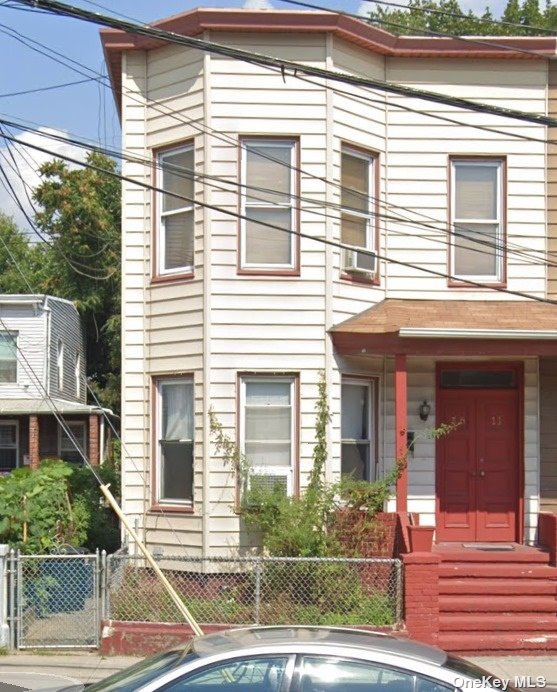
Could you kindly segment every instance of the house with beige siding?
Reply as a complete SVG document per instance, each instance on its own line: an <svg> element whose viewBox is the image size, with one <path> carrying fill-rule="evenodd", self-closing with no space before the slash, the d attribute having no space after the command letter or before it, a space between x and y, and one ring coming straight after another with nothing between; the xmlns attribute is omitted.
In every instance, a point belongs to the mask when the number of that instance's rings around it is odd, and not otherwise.
<svg viewBox="0 0 557 692"><path fill-rule="evenodd" d="M297 494L306 484L312 460L319 375L326 374L330 409L328 478L347 473L369 480L384 476L412 442L407 470L399 480L389 508L435 527L436 543L535 544L540 510L557 512L557 358L555 152L544 124L454 106L449 100L428 100L271 67L109 28L100 32L123 130L123 236L122 365L123 509L148 544L168 554L227 555L249 543L234 508L238 479L215 450L208 419L210 409L248 457L255 476ZM500 38L483 42L393 36L362 21L328 12L198 9L154 23L156 27L244 51L531 114L555 114L555 38ZM455 420L458 429L436 441L427 431Z"/></svg>

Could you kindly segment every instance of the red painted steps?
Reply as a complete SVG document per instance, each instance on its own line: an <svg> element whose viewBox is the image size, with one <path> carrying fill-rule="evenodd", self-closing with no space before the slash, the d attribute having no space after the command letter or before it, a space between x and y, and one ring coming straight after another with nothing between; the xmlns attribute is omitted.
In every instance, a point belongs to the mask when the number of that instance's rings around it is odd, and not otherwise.
<svg viewBox="0 0 557 692"><path fill-rule="evenodd" d="M440 624L439 645L449 651L468 654L475 653L513 654L557 651L557 568L549 566L549 555L543 550L522 546L507 552L458 549L452 546L443 546L438 552L442 560L440 564L439 595Z"/></svg>

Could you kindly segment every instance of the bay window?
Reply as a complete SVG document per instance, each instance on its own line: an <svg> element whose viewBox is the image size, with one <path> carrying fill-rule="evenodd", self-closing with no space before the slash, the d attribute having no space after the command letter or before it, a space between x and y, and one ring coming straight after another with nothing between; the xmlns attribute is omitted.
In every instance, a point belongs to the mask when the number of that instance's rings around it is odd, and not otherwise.
<svg viewBox="0 0 557 692"><path fill-rule="evenodd" d="M341 474L349 475L356 480L366 480L370 481L374 479L373 439L374 403L373 391L374 383L369 381L354 379L343 379L341 391Z"/></svg>
<svg viewBox="0 0 557 692"><path fill-rule="evenodd" d="M168 275L189 273L193 272L194 258L194 207L193 203L194 189L193 171L194 167L194 155L193 144L160 151L156 154L157 174L157 187L165 192L157 192L156 208L158 216L157 223L157 271L159 275Z"/></svg>
<svg viewBox="0 0 557 692"><path fill-rule="evenodd" d="M292 270L296 268L297 258L297 241L294 232L297 228L297 213L295 198L297 189L296 154L297 146L295 140L279 139L248 138L242 140L242 187L241 256L241 268L261 271L270 270Z"/></svg>
<svg viewBox="0 0 557 692"><path fill-rule="evenodd" d="M241 426L242 448L250 467L250 483L259 487L278 488L286 494L293 493L293 482L295 423L294 404L295 381L293 377L282 377L250 376L242 379L241 388Z"/></svg>
<svg viewBox="0 0 557 692"><path fill-rule="evenodd" d="M455 159L451 160L451 273L457 280L462 278L485 282L500 282L504 280L503 195L504 161L495 159Z"/></svg>
<svg viewBox="0 0 557 692"><path fill-rule="evenodd" d="M189 378L180 378L164 379L156 380L156 397L157 401L156 414L156 502L164 504L193 504L194 444L194 393L193 380Z"/></svg>
<svg viewBox="0 0 557 692"><path fill-rule="evenodd" d="M374 185L374 158L371 154L347 147L343 147L341 153L341 242L351 248L343 250L342 270L351 274L372 277L376 270L375 243L375 230L372 215L372 200Z"/></svg>

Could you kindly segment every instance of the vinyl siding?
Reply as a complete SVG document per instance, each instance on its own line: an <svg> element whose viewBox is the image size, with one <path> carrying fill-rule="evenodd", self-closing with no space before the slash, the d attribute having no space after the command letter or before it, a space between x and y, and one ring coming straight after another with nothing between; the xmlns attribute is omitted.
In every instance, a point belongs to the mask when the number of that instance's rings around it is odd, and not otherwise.
<svg viewBox="0 0 557 692"><path fill-rule="evenodd" d="M231 439L238 440L237 388L239 373L293 374L299 376L299 462L302 487L312 464L318 373L326 368L332 417L329 477L337 477L340 470L340 385L342 373L373 376L380 382L378 413L378 471L388 471L393 459L394 392L391 357L341 358L331 353L327 329L387 297L504 298L505 294L489 290L450 290L445 279L419 271L419 264L447 274L447 194L448 156L454 154L507 155L509 241L542 254L545 248L544 145L512 138L512 132L544 138L543 128L430 103L331 83L329 92L318 82L218 56L202 56L194 50L170 45L147 53L129 53L124 62L124 86L140 92L132 97L123 94L124 152L149 157L153 148L193 140L196 171L218 178L216 185L196 183L197 199L215 206L219 211L197 208L195 219L195 274L193 280L151 284L152 235L151 194L123 182L124 239L123 316L123 435L129 457L123 461L125 512L145 525L146 540L170 554L187 550L192 554L226 555L239 544L249 549L251 541L234 513L235 475L217 454L206 425L209 405ZM204 37L227 45L531 111L545 111L545 73L542 64L478 61L389 60L323 35L214 33ZM261 135L298 138L300 158L300 194L315 204L305 204L301 214L301 262L300 276L241 275L237 272L240 137ZM149 514L151 446L151 377L191 373L195 383L195 487L193 515ZM340 278L340 252L326 249L319 239L341 240L338 210L342 142L377 154L379 253L408 266L380 260L378 286L351 283ZM527 527L534 527L537 502L537 379L535 361L527 360L525 434ZM426 523L434 521L434 444L425 440L417 444L410 471L410 510L421 512ZM409 358L409 428L418 431L425 425L413 414L424 397L433 402L435 391L433 358ZM544 266L509 253L508 284L510 289L544 295ZM124 174L150 181L150 170L138 164L124 163ZM427 116L433 112L462 120L469 125L448 125ZM474 123L496 127L508 133L498 137L467 126ZM410 219L409 223L384 219L385 209ZM409 113L396 108L403 103L424 113ZM424 214L434 227L423 228ZM141 102L147 93L151 103L145 108Z"/></svg>
<svg viewBox="0 0 557 692"><path fill-rule="evenodd" d="M85 377L85 353L83 337L79 315L75 306L68 302L48 296L46 305L50 310L50 337L48 341L50 349L50 370L49 375L51 396L71 401L78 401L86 404L87 395ZM59 388L57 361L57 349L58 339L62 342L64 349L63 388ZM80 397L76 396L76 356L79 352L81 365L80 380Z"/></svg>
<svg viewBox="0 0 557 692"><path fill-rule="evenodd" d="M531 260L542 257L545 250L545 147L543 143L513 138L512 133L545 140L545 129L537 125L480 113L470 113L452 107L411 98L388 95L388 155L389 177L387 188L387 202L403 208L415 224L390 224L386 254L410 266L388 265L388 296L393 297L416 297L416 292L423 291L431 298L461 299L465 290L466 298L505 299L505 294L473 289L449 289L444 276L435 277L419 270L416 265L425 265L443 275L447 273L448 159L450 155L507 156L507 241L514 246L507 259L508 287L512 290L543 296L545 291L545 271L543 263L534 264ZM533 113L546 112L546 68L543 62L514 62L511 70L505 61L465 60L428 60L388 59L387 80L414 87ZM464 126L447 123L431 118L432 113L462 122ZM473 124L499 129L503 134L495 134L472 128ZM399 110L397 104L416 109L418 113ZM426 222L435 226L437 230L420 226L426 215Z"/></svg>
<svg viewBox="0 0 557 692"><path fill-rule="evenodd" d="M44 398L47 385L46 367L47 315L39 305L36 310L31 306L21 306L0 305L0 332L17 333L17 381L13 383L0 383L0 398Z"/></svg>

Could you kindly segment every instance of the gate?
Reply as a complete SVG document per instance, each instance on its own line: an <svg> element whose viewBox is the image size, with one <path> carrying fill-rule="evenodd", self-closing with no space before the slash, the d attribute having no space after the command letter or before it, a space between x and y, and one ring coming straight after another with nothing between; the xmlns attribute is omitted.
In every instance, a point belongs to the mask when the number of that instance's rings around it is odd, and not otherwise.
<svg viewBox="0 0 557 692"><path fill-rule="evenodd" d="M15 644L18 649L39 648L95 648L99 646L100 626L100 593L99 589L100 557L98 553L90 555L12 555L12 574L15 578L15 586L12 590L12 622L15 626Z"/></svg>

